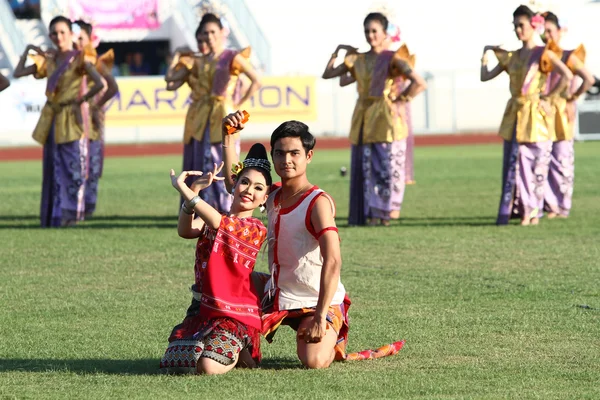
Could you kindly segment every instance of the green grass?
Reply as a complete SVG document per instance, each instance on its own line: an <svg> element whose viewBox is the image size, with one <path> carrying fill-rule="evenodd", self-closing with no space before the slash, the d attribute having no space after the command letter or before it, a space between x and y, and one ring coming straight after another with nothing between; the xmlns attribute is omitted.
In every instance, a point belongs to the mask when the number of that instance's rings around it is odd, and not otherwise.
<svg viewBox="0 0 600 400"><path fill-rule="evenodd" d="M342 399L416 398L423 399L478 398L600 399L600 214L600 188L597 177L600 143L577 143L576 186L572 216L567 220L542 220L540 227L493 226L500 196L500 146L418 148L416 152L417 185L408 187L401 219L388 228L347 227L348 177L340 177L339 168L349 163L348 151L318 151L309 171L310 180L330 192L337 202L344 263L341 277L353 301L349 350L363 350L404 338L408 343L398 355L380 360L336 364L324 371L303 370L295 356L294 333L283 327L272 345L263 344L264 363L261 370L236 371L219 377L157 375L157 366L172 327L182 319L190 297L188 287L193 278L194 242L177 238L176 229L177 197L168 180L168 169L181 167L180 157L107 158L96 218L72 229L44 230L37 228L41 171L40 162L0 162L0 398L79 398ZM261 258L257 269L266 271L266 260Z"/></svg>

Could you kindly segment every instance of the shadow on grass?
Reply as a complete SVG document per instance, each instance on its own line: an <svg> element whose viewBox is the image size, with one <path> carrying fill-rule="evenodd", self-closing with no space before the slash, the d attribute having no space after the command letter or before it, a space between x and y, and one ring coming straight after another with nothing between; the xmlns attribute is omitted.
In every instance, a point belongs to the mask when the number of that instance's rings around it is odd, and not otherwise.
<svg viewBox="0 0 600 400"><path fill-rule="evenodd" d="M23 220L28 221L35 220L39 220L39 216L37 215L0 215L0 221L7 220L7 221L18 220Z"/></svg>
<svg viewBox="0 0 600 400"><path fill-rule="evenodd" d="M38 225L22 225L4 224L0 224L0 230L11 230L36 229L40 230L47 229L54 229L77 230L81 229L90 230L117 229L131 229L150 228L173 229L177 229L177 222L169 224L165 223L148 223L130 224L116 223L112 224L110 223L98 223L86 225L79 225L74 227L56 228L42 228Z"/></svg>
<svg viewBox="0 0 600 400"><path fill-rule="evenodd" d="M173 215L120 215L98 216L94 216L88 221L116 221L114 220L123 221L144 221L148 220L161 221L172 221L177 222L178 212L174 212Z"/></svg>
<svg viewBox="0 0 600 400"><path fill-rule="evenodd" d="M13 216L0 216L0 230L5 229L106 229L147 228L167 228L172 229L177 227L177 215L168 215L170 216L160 215L135 215L129 216L125 215L95 216L78 224L74 227L62 228L41 228L39 225L39 216L21 216L17 215ZM7 223L1 222L6 220Z"/></svg>
<svg viewBox="0 0 600 400"><path fill-rule="evenodd" d="M304 367L301 363L297 358L286 358L276 357L272 358L264 357L260 364L260 369L267 370L272 370L295 369L304 369Z"/></svg>
<svg viewBox="0 0 600 400"><path fill-rule="evenodd" d="M107 359L91 359L71 360L49 359L0 359L0 372L33 372L37 373L60 372L69 372L79 374L107 374L130 375L163 375L158 366L160 359L119 360ZM260 369L267 370L300 369L304 368L297 359L287 358L270 358L268 359L263 359L260 365Z"/></svg>
<svg viewBox="0 0 600 400"><path fill-rule="evenodd" d="M391 220L389 227L384 227L380 225L372 226L366 225L362 227L373 228L399 228L422 227L451 227L470 226L474 227L485 226L496 226L496 216L476 216L474 217L402 217L398 220ZM359 227L354 225L348 225L346 216L339 216L335 218L337 226L340 227L346 228Z"/></svg>
<svg viewBox="0 0 600 400"><path fill-rule="evenodd" d="M155 375L160 373L158 367L160 360L156 359L123 360L99 359L64 360L56 359L0 359L0 372L6 372L10 371L21 372L36 372L40 373L51 372L70 372L80 374L108 374L131 375Z"/></svg>
<svg viewBox="0 0 600 400"><path fill-rule="evenodd" d="M178 214L179 213L175 212L171 215L108 215L92 216L89 221L107 221L121 220L125 221L156 220L172 220L177 221ZM9 221L16 220L23 220L28 221L35 220L39 220L39 215L0 215L0 221L5 220Z"/></svg>
<svg viewBox="0 0 600 400"><path fill-rule="evenodd" d="M158 222L154 223L150 222L144 223L135 223L131 224L121 223L99 222L90 222L85 224L81 224L69 229L125 229L148 228L160 228L177 229L177 219L170 223L164 223Z"/></svg>

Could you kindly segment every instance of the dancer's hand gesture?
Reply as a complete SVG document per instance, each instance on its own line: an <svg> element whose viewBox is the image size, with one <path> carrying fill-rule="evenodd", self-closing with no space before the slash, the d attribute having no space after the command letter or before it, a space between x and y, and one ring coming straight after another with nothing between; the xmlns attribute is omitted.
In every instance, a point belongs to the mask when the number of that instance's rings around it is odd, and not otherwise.
<svg viewBox="0 0 600 400"><path fill-rule="evenodd" d="M170 173L171 182L173 187L180 192L182 187L186 186L185 180L191 176L202 176L204 172L198 171L184 171L177 176L172 168L171 168Z"/></svg>
<svg viewBox="0 0 600 400"><path fill-rule="evenodd" d="M28 44L24 52L24 54L28 54L31 51L33 51L41 55L44 54L40 47L30 44Z"/></svg>
<svg viewBox="0 0 600 400"><path fill-rule="evenodd" d="M358 52L358 48L348 45L339 44L333 54L337 56L340 50L344 50L348 53Z"/></svg>
<svg viewBox="0 0 600 400"><path fill-rule="evenodd" d="M203 175L199 178L194 181L191 185L191 190L197 194L202 190L206 189L208 187L215 181L221 181L225 179L224 177L218 175L221 171L224 165L222 161L219 165L215 164L213 171Z"/></svg>
<svg viewBox="0 0 600 400"><path fill-rule="evenodd" d="M483 52L492 51L501 49L501 46L487 45L484 48Z"/></svg>

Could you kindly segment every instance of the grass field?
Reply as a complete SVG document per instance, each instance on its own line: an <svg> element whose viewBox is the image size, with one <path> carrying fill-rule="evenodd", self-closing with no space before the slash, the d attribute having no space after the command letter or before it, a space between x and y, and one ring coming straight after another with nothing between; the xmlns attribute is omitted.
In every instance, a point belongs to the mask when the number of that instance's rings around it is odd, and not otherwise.
<svg viewBox="0 0 600 400"><path fill-rule="evenodd" d="M349 163L348 151L318 151L309 171L310 180L330 192L337 201L343 256L342 278L352 300L349 351L363 350L404 338L408 343L398 355L380 360L334 364L329 370L304 370L295 357L294 332L282 327L272 345L263 344L264 363L260 370L238 370L221 377L157 375L157 367L172 327L182 319L190 298L188 288L193 278L194 242L178 238L176 231L177 197L168 180L169 168L180 168L180 157L107 158L96 218L72 229L40 230L38 224L41 166L39 162L0 162L0 398L287 399L478 398L600 399L600 186L598 178L600 143L577 143L575 207L569 220L542 220L539 227L493 226L499 200L501 150L499 145L416 149L416 185L407 188L401 220L388 227L346 227L349 177L340 177L339 168ZM262 258L256 268L266 271L266 260Z"/></svg>

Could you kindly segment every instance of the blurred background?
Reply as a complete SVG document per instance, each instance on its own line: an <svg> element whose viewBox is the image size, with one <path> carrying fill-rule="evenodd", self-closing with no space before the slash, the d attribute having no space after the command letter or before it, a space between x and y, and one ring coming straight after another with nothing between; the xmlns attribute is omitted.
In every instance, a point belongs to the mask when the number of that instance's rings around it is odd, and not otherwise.
<svg viewBox="0 0 600 400"><path fill-rule="evenodd" d="M173 142L181 140L189 90L182 87L178 92L166 92L163 77L174 49L180 46L196 47L195 32L202 14L208 11L216 13L222 20L228 32L228 46L234 48L252 47L252 62L264 78L262 88L244 108L250 112L252 120L245 132L245 138L265 138L282 120L303 119L317 136L347 136L356 95L355 85L340 89L337 80L323 81L320 77L330 56L338 44L346 44L368 50L363 34L362 21L369 11L381 11L399 28L401 39L417 57L417 70L428 80L428 90L413 102L413 126L416 134L496 133L509 95L507 75L486 83L479 82L479 70L482 48L486 45L500 45L509 50L518 48L520 44L513 33L512 12L520 4L527 4L536 11L553 11L568 30L561 46L572 49L583 42L587 50L587 66L596 76L600 75L600 52L596 43L600 35L600 0L523 1L503 0L458 0L451 2L436 0L393 1L333 0L326 1L216 0L0 0L0 71L10 78L20 56L27 44L49 48L47 24L56 15L91 21L101 41L98 52L114 49L116 58L113 73L119 82L120 92L108 105L106 141L110 143ZM0 94L0 146L34 145L31 134L45 100L45 81L27 78L11 81L11 87ZM579 104L579 139L600 139L600 108L596 87Z"/></svg>

